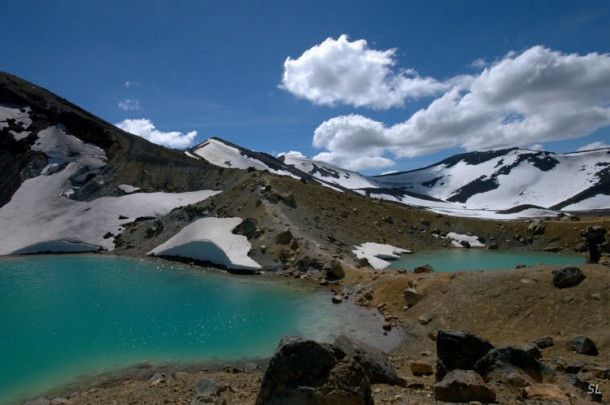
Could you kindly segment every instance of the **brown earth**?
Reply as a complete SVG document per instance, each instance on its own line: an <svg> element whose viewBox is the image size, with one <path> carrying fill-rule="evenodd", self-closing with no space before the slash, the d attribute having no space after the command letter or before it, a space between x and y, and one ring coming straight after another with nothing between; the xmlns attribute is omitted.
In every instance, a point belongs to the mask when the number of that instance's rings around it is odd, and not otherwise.
<svg viewBox="0 0 610 405"><path fill-rule="evenodd" d="M438 329L462 329L488 340L496 347L504 345L520 345L541 336L549 335L554 339L555 345L543 350L543 362L554 369L560 364L582 363L593 366L610 367L610 268L602 265L584 265L580 266L587 278L578 286L565 289L554 288L552 281L552 265L507 270L417 274L349 268L345 279L339 283L344 290L351 291L364 286L360 294L350 294L348 302L359 302L372 307L380 306L387 319L394 317L398 325L406 331L408 338L389 356L400 376L406 379L408 384L421 383L419 387L405 388L382 385L373 385L375 404L422 404L435 403L431 388L435 377L414 377L408 364L414 360L424 360L435 364L436 347L429 335L435 335ZM242 372L243 364L224 365L181 365L169 367L150 365L109 375L98 377L96 382L83 382L48 395L66 397L72 391L69 404L189 404L195 393L197 382L200 377L210 377L221 386L221 396L230 404L254 404L266 364L262 363L260 368L247 372ZM595 342L600 353L598 356L585 356L571 351L568 346L569 339L579 335L587 335ZM522 399L520 389L510 389L506 386L497 386L498 403L545 403ZM402 290L410 285L426 296L411 308L405 308ZM590 377L589 383L596 384L606 399L610 396L610 380ZM165 379L157 382L149 380L154 373L164 373ZM427 325L422 325L418 320L422 314L432 319ZM367 292L372 293L372 300L360 296ZM329 289L339 290L338 285L331 285ZM329 291L329 301L333 294Z"/></svg>

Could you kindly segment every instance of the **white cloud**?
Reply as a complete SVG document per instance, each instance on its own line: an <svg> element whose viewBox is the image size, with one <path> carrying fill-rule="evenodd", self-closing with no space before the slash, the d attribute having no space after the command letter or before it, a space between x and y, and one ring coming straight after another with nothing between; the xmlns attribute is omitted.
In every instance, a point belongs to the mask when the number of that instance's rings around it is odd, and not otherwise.
<svg viewBox="0 0 610 405"><path fill-rule="evenodd" d="M125 81L124 83L124 87L128 89L132 87L139 87L140 85L140 83L136 81Z"/></svg>
<svg viewBox="0 0 610 405"><path fill-rule="evenodd" d="M479 150L528 145L550 141L581 137L610 124L610 55L594 53L585 55L563 54L537 45L519 54L511 53L484 69L480 74L456 77L446 82L452 85L451 89L401 123L388 127L382 123L357 115L341 116L325 121L314 131L313 146L328 150L320 154L333 162L354 156L364 162L363 157L370 157L374 166L379 163L378 158L388 152L397 158L418 156L460 146L467 150Z"/></svg>
<svg viewBox="0 0 610 405"><path fill-rule="evenodd" d="M471 63L471 67L480 68L484 68L488 66L488 63L482 58L478 58Z"/></svg>
<svg viewBox="0 0 610 405"><path fill-rule="evenodd" d="M277 154L277 157L286 156L290 156L298 158L306 158L306 156L300 152L298 151L290 151L288 152L282 152Z"/></svg>
<svg viewBox="0 0 610 405"><path fill-rule="evenodd" d="M284 71L281 87L297 96L322 105L348 104L358 107L370 107L378 109L385 109L402 105L406 98L417 98L435 94L446 89L446 85L428 77L420 77L413 69L394 71L396 49L379 51L369 48L365 40L349 41L347 35L341 35L337 40L330 38L306 51L297 59L287 58L284 64Z"/></svg>
<svg viewBox="0 0 610 405"><path fill-rule="evenodd" d="M173 148L185 148L191 146L194 142L197 135L197 131L191 131L185 134L177 131L163 132L156 129L153 123L148 119L127 119L115 125L125 131L142 137L154 143Z"/></svg>
<svg viewBox="0 0 610 405"><path fill-rule="evenodd" d="M120 101L119 100L118 107L121 109L125 111L136 111L141 109L140 102L138 99L125 99Z"/></svg>
<svg viewBox="0 0 610 405"><path fill-rule="evenodd" d="M588 144L577 149L577 151L583 151L597 149L605 148L609 148L610 146L604 142L600 141L596 141Z"/></svg>

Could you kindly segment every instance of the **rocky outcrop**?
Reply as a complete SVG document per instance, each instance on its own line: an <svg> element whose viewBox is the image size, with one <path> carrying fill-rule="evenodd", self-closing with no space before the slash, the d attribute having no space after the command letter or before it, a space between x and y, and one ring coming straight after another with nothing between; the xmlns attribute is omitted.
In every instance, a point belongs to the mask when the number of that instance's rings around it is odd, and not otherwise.
<svg viewBox="0 0 610 405"><path fill-rule="evenodd" d="M285 337L281 341L265 373L256 401L256 405L289 403L302 404L367 404L373 404L370 382L363 367L351 357L347 355L340 349L328 344L324 344L297 337Z"/></svg>
<svg viewBox="0 0 610 405"><path fill-rule="evenodd" d="M439 381L449 372L456 369L467 370L473 370L476 362L494 348L488 341L477 337L464 331L446 330L438 330L436 342L437 348L437 372L436 377Z"/></svg>
<svg viewBox="0 0 610 405"><path fill-rule="evenodd" d="M573 287L579 285L586 277L578 267L567 267L563 268L552 270L553 278L553 283L556 287L561 289L566 288Z"/></svg>
<svg viewBox="0 0 610 405"><path fill-rule="evenodd" d="M472 370L463 370L457 369L450 372L440 381L434 384L433 388L434 392L434 396L436 400L450 402L468 402L472 401L489 402L494 402L496 398L496 393L490 386L486 384L482 377Z"/></svg>
<svg viewBox="0 0 610 405"><path fill-rule="evenodd" d="M398 376L395 369L384 352L376 348L365 343L341 334L334 342L334 346L342 351L349 356L353 357L364 369L371 383L382 383L394 385L396 384L401 385L402 381Z"/></svg>

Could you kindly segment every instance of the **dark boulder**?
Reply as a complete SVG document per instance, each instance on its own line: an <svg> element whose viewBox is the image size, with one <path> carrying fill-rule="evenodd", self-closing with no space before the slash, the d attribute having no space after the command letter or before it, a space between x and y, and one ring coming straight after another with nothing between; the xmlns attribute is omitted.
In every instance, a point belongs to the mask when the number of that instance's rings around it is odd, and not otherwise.
<svg viewBox="0 0 610 405"><path fill-rule="evenodd" d="M536 359L540 359L542 358L542 354L539 347L535 343L531 342L526 343L518 348L526 352Z"/></svg>
<svg viewBox="0 0 610 405"><path fill-rule="evenodd" d="M561 289L563 288L567 288L579 285L586 277L579 268L575 267L566 267L564 268L556 269L552 271L553 277L553 282L554 286Z"/></svg>
<svg viewBox="0 0 610 405"><path fill-rule="evenodd" d="M401 380L398 376L394 367L390 362L387 356L383 351L358 340L342 335L334 340L334 346L338 348L348 355L354 358L364 369L371 383L400 384Z"/></svg>
<svg viewBox="0 0 610 405"><path fill-rule="evenodd" d="M550 347L554 345L554 341L552 337L550 336L543 336L537 338L533 341L540 349L544 349Z"/></svg>
<svg viewBox="0 0 610 405"><path fill-rule="evenodd" d="M490 350L490 351L476 362L474 369L476 371L488 381L492 380L496 381L500 381L504 380L506 376L515 371L520 370L527 374L534 382L542 382L545 375L550 375L551 371L534 357L524 350L519 348L507 346Z"/></svg>
<svg viewBox="0 0 610 405"><path fill-rule="evenodd" d="M586 336L578 336L570 341L570 348L578 353L587 355L596 356L598 355L598 351L594 343L591 339Z"/></svg>
<svg viewBox="0 0 610 405"><path fill-rule="evenodd" d="M450 372L440 381L435 383L433 387L435 399L440 401L453 402L468 402L472 401L489 402L494 402L496 398L496 394L494 390L486 384L482 377L472 370L461 370L457 369Z"/></svg>
<svg viewBox="0 0 610 405"><path fill-rule="evenodd" d="M256 401L256 405L269 404L282 404L286 403L295 404L373 404L370 382L362 366L351 357L346 355L343 351L328 344L324 344L298 337L283 337L265 373Z"/></svg>
<svg viewBox="0 0 610 405"><path fill-rule="evenodd" d="M472 370L476 362L487 353L494 348L488 341L477 337L464 331L446 330L438 330L436 341L437 349L437 372L436 376L437 380L441 379L449 372L456 369L467 370Z"/></svg>

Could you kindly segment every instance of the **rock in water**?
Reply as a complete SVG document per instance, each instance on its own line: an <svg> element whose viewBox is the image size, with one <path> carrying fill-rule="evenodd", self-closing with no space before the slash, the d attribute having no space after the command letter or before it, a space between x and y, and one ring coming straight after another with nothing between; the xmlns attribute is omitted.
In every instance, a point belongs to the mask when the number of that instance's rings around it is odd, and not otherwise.
<svg viewBox="0 0 610 405"><path fill-rule="evenodd" d="M395 369L388 359L384 352L376 348L358 340L342 335L335 339L334 345L348 355L354 358L364 369L371 383L375 383L398 384L400 381Z"/></svg>
<svg viewBox="0 0 610 405"><path fill-rule="evenodd" d="M373 405L373 400L371 394L370 382L363 368L351 357L346 355L343 351L328 344L324 344L298 337L283 337L265 373L256 401L256 405L271 404L309 404L313 405L324 404L358 404Z"/></svg>
<svg viewBox="0 0 610 405"><path fill-rule="evenodd" d="M598 355L598 351L594 343L591 339L586 336L578 336L570 341L570 348L578 353L587 355L596 356Z"/></svg>
<svg viewBox="0 0 610 405"><path fill-rule="evenodd" d="M436 376L437 380L442 379L448 372L456 369L467 370L472 370L476 362L487 353L494 348L488 341L477 337L464 331L446 330L439 330L437 334L437 372Z"/></svg>
<svg viewBox="0 0 610 405"><path fill-rule="evenodd" d="M457 369L450 372L440 381L433 385L435 399L448 402L467 402L471 401L490 402L494 402L496 398L496 394L494 390L486 384L482 377L472 370L463 370Z"/></svg>
<svg viewBox="0 0 610 405"><path fill-rule="evenodd" d="M553 277L553 283L556 287L561 289L576 286L582 282L586 277L579 268L575 267L564 267L566 268L556 269L552 271Z"/></svg>

